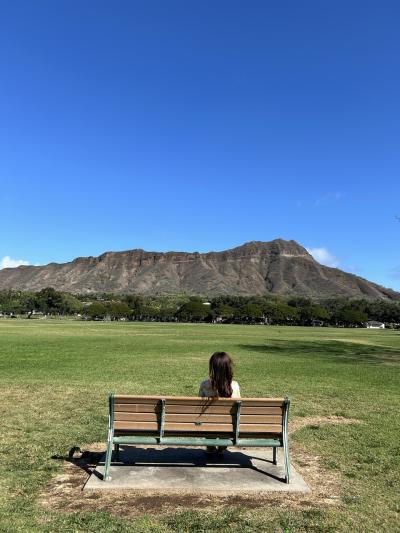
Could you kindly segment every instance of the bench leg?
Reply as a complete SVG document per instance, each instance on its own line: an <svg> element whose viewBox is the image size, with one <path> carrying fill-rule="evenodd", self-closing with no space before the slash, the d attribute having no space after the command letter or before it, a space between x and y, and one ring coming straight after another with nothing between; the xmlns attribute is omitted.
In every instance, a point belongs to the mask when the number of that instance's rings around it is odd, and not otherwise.
<svg viewBox="0 0 400 533"><path fill-rule="evenodd" d="M276 465L277 465L277 447L273 447L273 464Z"/></svg>
<svg viewBox="0 0 400 533"><path fill-rule="evenodd" d="M104 472L103 481L106 481L110 479L109 471L112 458L112 451L113 447L112 444L112 440L108 440L107 447L106 457L105 462L105 468Z"/></svg>
<svg viewBox="0 0 400 533"><path fill-rule="evenodd" d="M285 476L285 482L288 483L290 482L290 460L288 446L287 435L283 443L284 458Z"/></svg>
<svg viewBox="0 0 400 533"><path fill-rule="evenodd" d="M116 443L114 444L115 458L118 462L120 458L119 452L120 454L120 447L119 443Z"/></svg>

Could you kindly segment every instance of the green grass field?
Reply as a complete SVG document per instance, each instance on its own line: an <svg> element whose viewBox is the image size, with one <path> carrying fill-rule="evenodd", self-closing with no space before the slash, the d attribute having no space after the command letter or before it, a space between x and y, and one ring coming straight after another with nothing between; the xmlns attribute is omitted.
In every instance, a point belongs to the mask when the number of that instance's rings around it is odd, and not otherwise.
<svg viewBox="0 0 400 533"><path fill-rule="evenodd" d="M276 327L192 324L109 323L44 320L8 320L0 320L1 429L0 442L0 531L26 531L167 532L338 531L399 531L399 484L400 332L348 329ZM317 500L311 507L278 507L267 500L258 508L248 509L245 504L216 509L192 509L124 518L97 508L95 498L91 507L72 513L43 507L39 496L51 480L62 471L63 463L53 456L65 456L70 448L106 440L108 393L197 395L199 382L206 377L208 358L215 350L225 350L233 355L243 396L291 396L292 402L291 419L336 416L360 420L360 424L309 424L292 434L291 443L317 457L322 476L336 476L341 489L337 503L329 506ZM127 505L136 505L131 497Z"/></svg>

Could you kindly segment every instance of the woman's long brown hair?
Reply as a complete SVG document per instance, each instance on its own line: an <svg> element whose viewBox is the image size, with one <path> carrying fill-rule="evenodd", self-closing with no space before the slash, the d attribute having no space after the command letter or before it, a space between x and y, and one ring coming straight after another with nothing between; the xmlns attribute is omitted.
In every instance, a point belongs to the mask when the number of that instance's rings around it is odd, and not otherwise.
<svg viewBox="0 0 400 533"><path fill-rule="evenodd" d="M232 388L233 368L233 361L227 352L215 352L211 357L209 363L209 375L212 389L216 392L219 397L231 398L233 392Z"/></svg>

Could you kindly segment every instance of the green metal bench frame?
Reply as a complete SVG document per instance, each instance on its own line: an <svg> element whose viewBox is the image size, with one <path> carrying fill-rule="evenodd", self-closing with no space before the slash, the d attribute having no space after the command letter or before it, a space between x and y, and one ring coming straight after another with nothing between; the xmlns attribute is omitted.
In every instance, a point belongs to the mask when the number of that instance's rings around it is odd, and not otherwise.
<svg viewBox="0 0 400 533"><path fill-rule="evenodd" d="M188 436L182 437L169 436L164 436L165 409L165 399L160 399L161 411L159 423L158 435L154 436L138 435L133 436L127 435L114 436L114 394L110 394L109 399L109 417L107 447L103 482L111 479L109 472L112 459L113 445L118 458L120 445L153 445L194 446L203 446L256 447L271 447L273 450L273 464L277 465L277 448L283 448L284 457L285 479L285 483L290 483L290 464L288 442L288 416L290 404L290 399L286 397L283 404L283 414L282 435L280 439L250 438L240 438L240 425L241 399L236 400L236 412L234 424L234 438L222 438L192 437Z"/></svg>

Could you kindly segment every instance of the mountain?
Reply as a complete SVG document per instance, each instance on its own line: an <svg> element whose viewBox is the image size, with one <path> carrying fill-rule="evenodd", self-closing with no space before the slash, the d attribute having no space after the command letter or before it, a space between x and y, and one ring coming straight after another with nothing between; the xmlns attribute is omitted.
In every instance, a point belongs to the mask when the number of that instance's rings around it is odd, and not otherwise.
<svg viewBox="0 0 400 533"><path fill-rule="evenodd" d="M303 247L293 240L278 239L268 242L253 241L227 251L202 253L194 252L149 252L139 249L121 252L107 252L97 257L83 257L64 264L51 263L45 266L22 266L0 270L0 289L37 290L47 287L74 293L98 292L137 293L148 295L156 295L181 292L209 295L227 294L238 295L250 295L270 293L304 296L319 298L338 296L356 298L400 300L400 293L385 288L354 275L319 264Z"/></svg>

